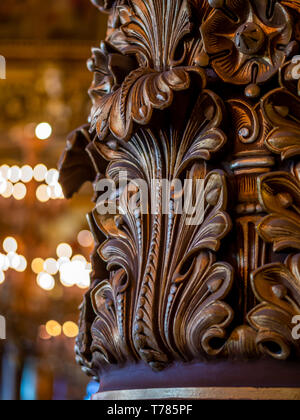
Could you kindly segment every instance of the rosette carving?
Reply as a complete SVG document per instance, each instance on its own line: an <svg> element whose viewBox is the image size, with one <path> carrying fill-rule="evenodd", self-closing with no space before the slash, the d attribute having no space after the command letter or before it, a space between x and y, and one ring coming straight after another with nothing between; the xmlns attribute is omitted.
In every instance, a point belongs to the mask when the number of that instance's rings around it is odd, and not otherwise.
<svg viewBox="0 0 300 420"><path fill-rule="evenodd" d="M228 83L240 84L261 83L271 78L279 69L284 62L286 56L285 49L291 40L292 32L291 19L286 9L278 1L258 0L229 0L225 2L219 2L222 6L214 11L204 23L201 28L206 51L211 56L212 66L219 76Z"/></svg>

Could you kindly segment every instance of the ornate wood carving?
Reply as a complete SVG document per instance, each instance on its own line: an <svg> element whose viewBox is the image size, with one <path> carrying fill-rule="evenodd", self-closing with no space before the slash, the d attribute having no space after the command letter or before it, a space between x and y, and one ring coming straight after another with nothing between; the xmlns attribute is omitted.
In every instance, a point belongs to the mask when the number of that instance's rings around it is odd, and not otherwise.
<svg viewBox="0 0 300 420"><path fill-rule="evenodd" d="M300 66L296 56L300 39L300 0L91 0L100 10L109 13L108 36L93 52L87 66L95 75L89 92L93 103L89 124L72 135L61 163L61 181L69 197L87 180L95 181L95 210L88 216L96 244L93 260L92 286L84 300L76 350L78 360L87 372L94 375L113 366L143 361L155 370L162 370L173 363L222 359L258 359L268 357L280 360L297 359L300 355L300 341L292 337L293 317L300 314L300 171L298 156L300 152ZM152 180L190 180L193 186L190 191L169 189L165 204L161 182L156 185L154 205L149 196L147 212L143 212L141 199L134 206L130 200L138 191L134 183L138 179L149 187ZM178 214L175 208L176 194L204 209L200 223L189 225L187 213ZM101 202L96 182L104 178L118 186L113 195ZM97 207L115 199L118 203L113 214L100 214ZM201 203L197 201L196 184L203 179L204 191ZM124 172L127 176L125 185L120 181Z"/></svg>

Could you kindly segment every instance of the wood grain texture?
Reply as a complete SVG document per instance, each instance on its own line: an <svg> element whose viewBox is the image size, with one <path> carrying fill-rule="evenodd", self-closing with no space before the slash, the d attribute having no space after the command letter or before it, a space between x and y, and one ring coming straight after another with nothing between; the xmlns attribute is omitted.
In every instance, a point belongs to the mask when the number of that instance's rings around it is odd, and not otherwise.
<svg viewBox="0 0 300 420"><path fill-rule="evenodd" d="M298 1L240 0L92 0L98 8L109 13L108 36L93 53L87 65L94 75L90 91L92 106L89 124L71 136L61 167L61 181L69 197L86 180L105 179L118 182L120 173L128 173L126 188L117 186L117 207L114 214L100 215L97 209L88 216L96 245L93 261L92 287L85 296L76 350L78 361L88 373L96 376L111 366L142 361L154 370L162 370L176 362L208 361L219 359L248 359L275 358L280 364L285 359L299 360L300 342L292 337L293 317L300 314L300 167L300 89L297 74L299 64L293 58L299 49L300 7ZM156 189L156 207L145 214L139 209L131 207L126 198L134 193L128 186L138 178L149 186L152 179L190 179L193 186L201 179L204 184L204 213L202 222L192 227L186 223L186 215L174 212L174 190L167 197L168 213L163 212L162 185ZM196 198L194 188L189 199L194 202ZM100 193L95 191L95 201Z"/></svg>

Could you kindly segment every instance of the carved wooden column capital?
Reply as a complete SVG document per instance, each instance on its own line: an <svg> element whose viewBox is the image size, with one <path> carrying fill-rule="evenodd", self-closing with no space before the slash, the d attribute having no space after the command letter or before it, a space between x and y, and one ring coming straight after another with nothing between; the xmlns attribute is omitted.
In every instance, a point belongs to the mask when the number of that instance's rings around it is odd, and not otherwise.
<svg viewBox="0 0 300 420"><path fill-rule="evenodd" d="M201 376L202 365L214 367L233 363L269 363L277 369L299 369L300 342L293 332L295 316L300 315L300 135L300 59L297 55L300 38L300 0L91 0L99 9L109 14L107 38L94 48L87 65L94 77L89 93L93 102L89 123L72 134L61 162L61 180L68 198L86 181L94 182L96 208L88 217L96 243L93 261L92 285L85 297L81 311L80 331L76 348L78 361L88 373L102 379L117 369L139 368L153 379L166 376L177 366L194 366ZM178 196L202 211L194 224L185 208L177 212ZM166 181L190 181L191 189L171 187L166 197L162 182ZM104 197L98 187L101 179L117 187ZM148 187L147 207L144 211L140 186L137 180ZM160 181L156 184L154 205L151 194L152 179ZM106 205L116 209L105 214L98 209ZM197 193L197 184L204 186L201 198Z"/></svg>

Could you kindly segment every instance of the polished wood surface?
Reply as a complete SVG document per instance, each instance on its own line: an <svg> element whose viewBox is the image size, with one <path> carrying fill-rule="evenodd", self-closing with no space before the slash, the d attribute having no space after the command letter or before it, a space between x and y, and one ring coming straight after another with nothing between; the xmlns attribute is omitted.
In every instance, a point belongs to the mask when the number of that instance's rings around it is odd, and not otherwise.
<svg viewBox="0 0 300 420"><path fill-rule="evenodd" d="M128 189L117 188L118 208L114 215L101 215L96 209L88 216L95 239L93 286L84 299L76 350L78 361L88 373L97 377L112 367L142 361L155 371L161 371L177 362L224 360L275 359L279 363L300 358L300 341L292 334L294 317L300 314L300 109L297 54L300 40L300 1L236 0L93 0L94 4L102 11L109 13L107 38L94 50L87 66L95 74L89 93L93 102L89 124L73 133L61 163L61 180L69 197L87 180L106 178L117 183L120 173L128 172L128 183L141 178L148 186L151 179L191 179L194 187L199 179L204 181L204 218L198 225L188 226L186 214L177 215L174 209L174 193L168 196L169 213L164 215L161 188L157 189L156 211L147 215L124 204ZM244 396L242 390L223 394ZM249 391L252 396L259 396L259 390Z"/></svg>

